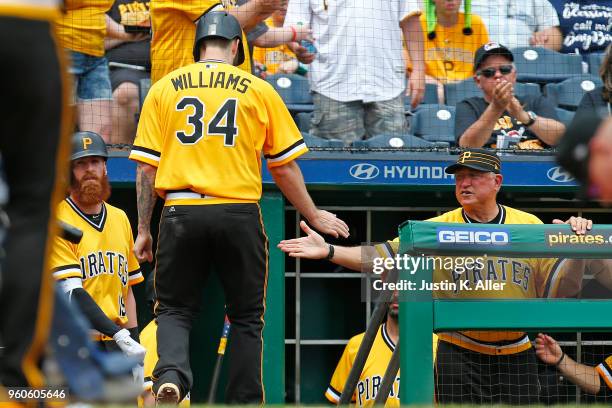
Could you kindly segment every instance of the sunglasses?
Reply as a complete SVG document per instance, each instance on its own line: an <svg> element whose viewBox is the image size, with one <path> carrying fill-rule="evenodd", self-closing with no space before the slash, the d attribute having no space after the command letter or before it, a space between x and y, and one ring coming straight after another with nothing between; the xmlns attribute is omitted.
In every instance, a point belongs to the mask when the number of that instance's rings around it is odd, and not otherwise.
<svg viewBox="0 0 612 408"><path fill-rule="evenodd" d="M513 65L509 64L507 65L502 65L498 67L500 68L491 67L483 69L478 72L478 75L482 75L486 78L490 78L494 77L498 69L502 75L506 75L510 74L513 70L514 69Z"/></svg>

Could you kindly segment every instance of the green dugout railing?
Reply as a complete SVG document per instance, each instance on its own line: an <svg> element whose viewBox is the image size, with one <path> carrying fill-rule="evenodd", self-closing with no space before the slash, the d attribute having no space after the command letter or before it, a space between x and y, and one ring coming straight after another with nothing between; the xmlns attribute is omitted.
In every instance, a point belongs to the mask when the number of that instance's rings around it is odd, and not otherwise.
<svg viewBox="0 0 612 408"><path fill-rule="evenodd" d="M401 291L400 296L400 329L402 381L401 400L402 405L421 405L433 403L434 383L431 332L436 331L466 330L490 330L503 329L533 331L537 330L560 331L608 331L612 329L612 300L540 299L516 300L446 300L433 299L431 291ZM612 225L596 225L586 236L576 236L568 225L505 225L440 223L409 221L399 226L400 244L400 253L412 256L432 255L449 256L498 256L522 258L533 258L612 259ZM432 269L422 268L412 273L400 270L400 280L419 283L423 280L432 281ZM475 314L475 310L487 312Z"/></svg>

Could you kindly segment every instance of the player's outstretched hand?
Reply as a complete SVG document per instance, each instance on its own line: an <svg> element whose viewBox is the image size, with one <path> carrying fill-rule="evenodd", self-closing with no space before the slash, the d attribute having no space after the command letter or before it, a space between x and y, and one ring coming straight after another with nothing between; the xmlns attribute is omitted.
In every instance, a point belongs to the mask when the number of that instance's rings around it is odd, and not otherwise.
<svg viewBox="0 0 612 408"><path fill-rule="evenodd" d="M592 228L593 224L592 220L581 217L577 217L572 216L568 220L564 221L557 219L553 219L553 224L569 224L574 232L578 235L582 235L586 234L586 232Z"/></svg>
<svg viewBox="0 0 612 408"><path fill-rule="evenodd" d="M311 224L317 231L334 236L336 239L340 236L347 238L349 235L349 229L347 225L343 220L339 219L336 215L325 210L317 210L315 217L308 220Z"/></svg>
<svg viewBox="0 0 612 408"><path fill-rule="evenodd" d="M307 235L304 237L282 241L276 246L291 257L314 259L324 259L328 254L329 248L323 237L313 230L303 221L299 222L301 228Z"/></svg>
<svg viewBox="0 0 612 408"><path fill-rule="evenodd" d="M150 233L138 233L137 237L135 241L133 250L136 257L139 262L153 262L153 256L152 245L153 241L152 237Z"/></svg>
<svg viewBox="0 0 612 408"><path fill-rule="evenodd" d="M551 337L545 334L539 333L536 339L536 343L535 347L536 351L536 355L545 363L551 365L556 364L562 356L562 352L561 348L555 340Z"/></svg>
<svg viewBox="0 0 612 408"><path fill-rule="evenodd" d="M126 356L133 356L139 359L141 363L144 361L146 350L145 348L133 339L131 338L130 333L127 329L122 329L114 335L113 339Z"/></svg>

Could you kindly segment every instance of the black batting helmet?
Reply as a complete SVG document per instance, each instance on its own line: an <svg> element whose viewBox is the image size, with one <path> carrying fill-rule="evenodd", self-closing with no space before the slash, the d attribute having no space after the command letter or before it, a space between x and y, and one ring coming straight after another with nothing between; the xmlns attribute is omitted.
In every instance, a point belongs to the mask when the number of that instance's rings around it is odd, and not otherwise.
<svg viewBox="0 0 612 408"><path fill-rule="evenodd" d="M228 40L232 40L238 38L240 41L237 57L234 65L239 65L243 63L245 59L244 46L242 42L242 29L237 19L230 14L224 11L211 11L202 16L198 21L196 29L196 33L193 51L194 60L197 62L199 59L200 46L202 41L208 38L223 38Z"/></svg>
<svg viewBox="0 0 612 408"><path fill-rule="evenodd" d="M98 156L107 159L108 155L106 145L101 136L96 133L88 131L81 131L74 134L72 138L72 149L71 160L75 160L83 157L94 156Z"/></svg>

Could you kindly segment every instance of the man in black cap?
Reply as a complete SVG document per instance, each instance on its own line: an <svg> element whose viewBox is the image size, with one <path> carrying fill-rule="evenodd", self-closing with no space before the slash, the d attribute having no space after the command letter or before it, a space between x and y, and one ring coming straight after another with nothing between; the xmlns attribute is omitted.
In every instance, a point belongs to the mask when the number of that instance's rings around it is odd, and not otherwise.
<svg viewBox="0 0 612 408"><path fill-rule="evenodd" d="M483 97L470 97L457 104L455 132L458 144L463 147L492 147L503 148L514 146L523 149L540 149L556 145L566 127L558 119L554 106L545 97L532 95L516 96L514 90L517 74L513 56L509 49L498 43L487 43L476 51L474 61L474 80L483 93Z"/></svg>
<svg viewBox="0 0 612 408"><path fill-rule="evenodd" d="M603 119L599 116L594 114L590 115L577 115L577 117L571 124L559 144L557 158L559 163L576 178L578 182L584 186L587 198L598 199L608 205L612 204L612 146L612 118Z"/></svg>
<svg viewBox="0 0 612 408"><path fill-rule="evenodd" d="M538 374L536 358L527 334L520 331L464 331L438 333L439 342L436 361L436 398L439 403L520 404L537 403L539 392ZM463 289L456 291L452 287L435 291L433 296L458 299L475 298L521 299L540 297L565 297L575 295L580 289L580 283L572 279L574 271L584 267L581 260L560 262L554 258L539 259L496 257L485 257L481 268L475 265L460 272L450 268L436 268L433 277L435 282L453 282ZM497 203L497 194L502 186L501 163L498 155L483 149L466 149L458 158L457 162L447 168L446 173L455 175L455 196L462 206L426 221L468 224L542 224L541 220L534 215ZM301 227L308 236L279 242L279 248L293 257L328 260L344 267L359 271L369 270L370 256L378 258L394 258L399 251L399 237L375 246L373 254L370 247L344 247L328 244L302 221ZM571 217L567 222L577 234L585 234L592 225L592 221L579 217ZM492 280L503 285L500 291L479 290L477 282ZM553 220L562 225L562 220Z"/></svg>

